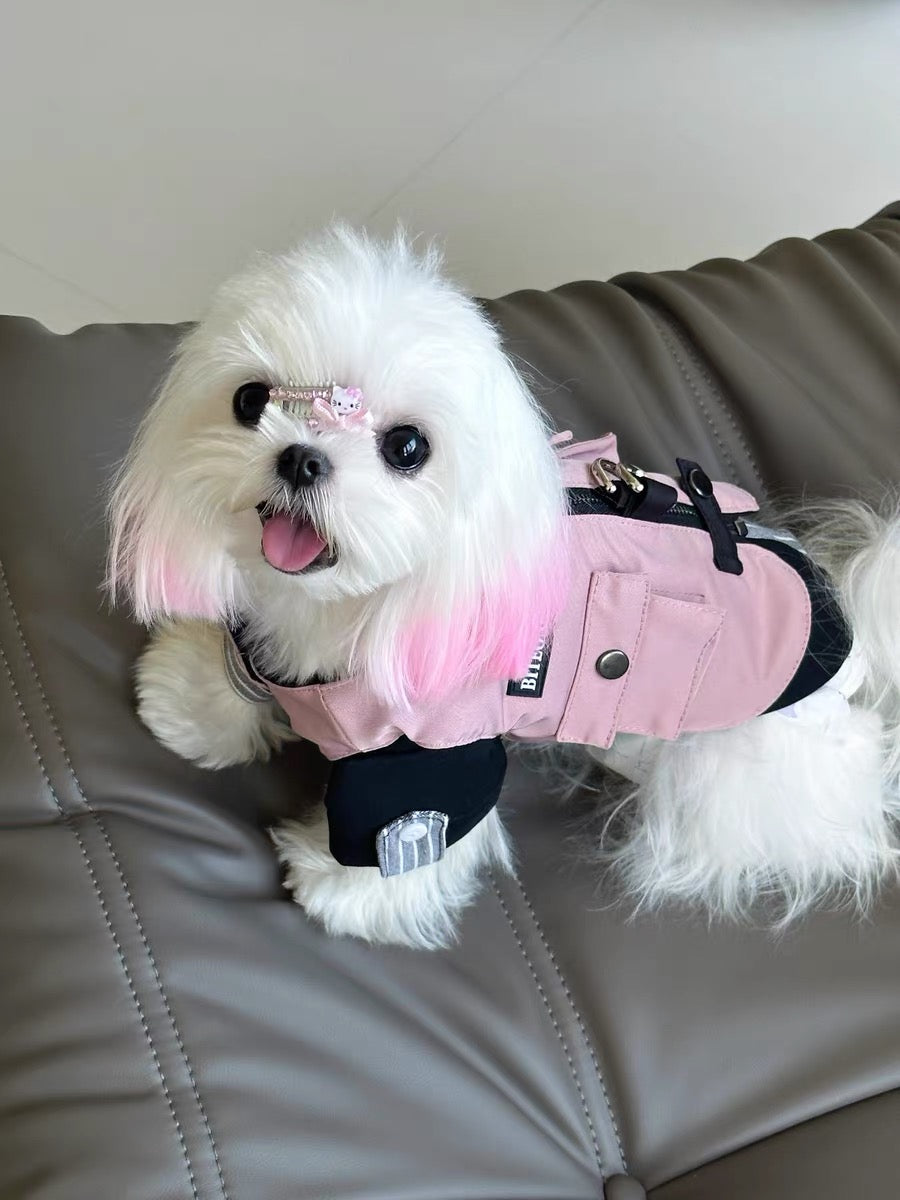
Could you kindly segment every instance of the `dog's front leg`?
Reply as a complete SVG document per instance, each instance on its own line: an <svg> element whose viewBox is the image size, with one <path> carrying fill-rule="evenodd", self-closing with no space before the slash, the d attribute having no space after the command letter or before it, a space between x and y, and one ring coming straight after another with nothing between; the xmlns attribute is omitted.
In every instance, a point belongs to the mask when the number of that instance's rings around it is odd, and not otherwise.
<svg viewBox="0 0 900 1200"><path fill-rule="evenodd" d="M222 627L205 621L177 620L157 626L135 669L139 717L162 744L184 758L211 769L269 757L272 750L294 737L286 720L274 702L252 702L240 696L229 681L225 663Z"/></svg>
<svg viewBox="0 0 900 1200"><path fill-rule="evenodd" d="M377 866L343 866L330 854L328 825L324 809L308 822L288 821L272 833L286 871L286 884L299 904L332 935L357 937L374 944L404 945L424 949L438 949L455 941L460 914L476 897L490 868L512 874L512 852L500 817L495 808L458 842L448 847L442 860L394 877L382 878Z"/></svg>

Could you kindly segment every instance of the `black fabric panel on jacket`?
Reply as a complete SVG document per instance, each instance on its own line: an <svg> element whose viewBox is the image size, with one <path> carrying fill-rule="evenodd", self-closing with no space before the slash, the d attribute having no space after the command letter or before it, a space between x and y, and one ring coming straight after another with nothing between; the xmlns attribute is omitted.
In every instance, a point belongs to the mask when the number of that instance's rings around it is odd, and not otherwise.
<svg viewBox="0 0 900 1200"><path fill-rule="evenodd" d="M812 610L810 637L803 659L786 689L766 712L777 711L803 699L825 685L838 671L850 653L852 642L851 631L837 601L834 588L827 574L814 564L810 558L792 545L776 539L749 539L773 552L800 574L809 592Z"/></svg>
<svg viewBox="0 0 900 1200"><path fill-rule="evenodd" d="M345 866L377 866L376 835L384 825L413 811L434 810L447 814L449 821L445 840L448 846L460 840L485 817L497 802L506 773L506 754L501 738L484 739L466 745L444 749L424 749L403 736L387 747L350 756L334 763L325 798L329 827L329 848L334 858Z"/></svg>

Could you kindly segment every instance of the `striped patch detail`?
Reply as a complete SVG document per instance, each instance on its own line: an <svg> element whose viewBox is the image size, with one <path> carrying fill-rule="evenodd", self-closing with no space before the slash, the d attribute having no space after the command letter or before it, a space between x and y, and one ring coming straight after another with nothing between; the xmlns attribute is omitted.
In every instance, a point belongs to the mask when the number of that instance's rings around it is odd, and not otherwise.
<svg viewBox="0 0 900 1200"><path fill-rule="evenodd" d="M376 836L376 852L381 875L386 878L405 874L419 867L439 861L444 855L446 847L446 831L450 820L446 814L435 811L413 811L393 821L381 828Z"/></svg>

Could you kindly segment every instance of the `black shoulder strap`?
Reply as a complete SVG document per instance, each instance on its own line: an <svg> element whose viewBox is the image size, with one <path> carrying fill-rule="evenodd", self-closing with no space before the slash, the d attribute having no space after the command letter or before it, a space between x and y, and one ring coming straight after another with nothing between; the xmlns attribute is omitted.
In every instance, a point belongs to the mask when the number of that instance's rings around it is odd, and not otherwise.
<svg viewBox="0 0 900 1200"><path fill-rule="evenodd" d="M708 476L695 461L676 458L682 484L707 529L712 543L714 563L718 570L739 576L744 570L738 554L732 526L725 518L714 494L713 486Z"/></svg>

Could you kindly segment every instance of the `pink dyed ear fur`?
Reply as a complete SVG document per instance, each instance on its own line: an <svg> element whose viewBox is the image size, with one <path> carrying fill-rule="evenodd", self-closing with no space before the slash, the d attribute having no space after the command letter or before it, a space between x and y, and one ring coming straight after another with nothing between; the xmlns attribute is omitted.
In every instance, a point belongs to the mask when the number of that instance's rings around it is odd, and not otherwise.
<svg viewBox="0 0 900 1200"><path fill-rule="evenodd" d="M123 591L130 595L136 617L147 625L163 616L221 619L226 609L226 601L219 591L199 578L192 578L182 565L185 559L166 539L151 537L137 522L127 522L116 530L111 549L107 580L107 586L115 601Z"/></svg>
<svg viewBox="0 0 900 1200"><path fill-rule="evenodd" d="M481 594L466 611L455 611L447 622L423 621L400 640L398 671L404 691L411 700L446 696L477 679L517 679L524 675L539 643L551 631L567 599L569 581L568 560L561 538L534 571L512 570L502 584Z"/></svg>
<svg viewBox="0 0 900 1200"><path fill-rule="evenodd" d="M177 564L172 560L162 562L160 571L161 593L155 597L148 597L151 601L156 600L150 606L169 615L213 619L222 617L222 605L220 600L202 589L198 584L187 579Z"/></svg>

